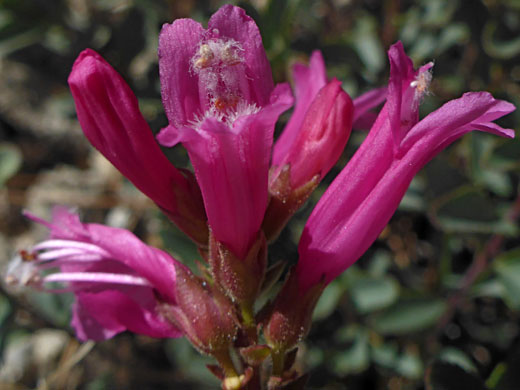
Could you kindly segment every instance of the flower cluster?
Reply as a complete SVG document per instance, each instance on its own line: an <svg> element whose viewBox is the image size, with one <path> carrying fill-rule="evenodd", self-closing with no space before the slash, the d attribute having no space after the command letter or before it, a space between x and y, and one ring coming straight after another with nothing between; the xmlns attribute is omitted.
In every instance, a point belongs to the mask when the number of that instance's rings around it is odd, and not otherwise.
<svg viewBox="0 0 520 390"><path fill-rule="evenodd" d="M98 54L87 48L74 63L69 82L81 126L88 140L197 244L206 262L198 276L168 253L147 245L126 230L80 222L76 214L57 207L50 223L28 214L31 219L48 227L50 238L21 253L10 263L5 280L53 292L70 291L76 296L72 324L79 339L105 340L125 330L154 337L187 337L199 351L214 356L221 367L212 369L222 380L224 389L245 388L259 377L261 361L272 356L271 384L292 381L289 353L308 332L313 307L326 285L351 265L369 248L392 216L416 172L445 147L472 129L512 138L515 133L492 122L515 109L513 105L483 92L466 93L419 121L419 105L427 93L432 76L432 62L415 71L400 42L389 49L390 77L388 87L376 89L352 100L336 79L328 80L322 55L314 51L308 66L298 64L293 67L295 100L288 84L274 85L270 68L256 24L241 8L226 5L210 18L207 30L191 19L180 19L162 27L159 44L159 65L163 103L169 123L156 137L165 148L181 143L188 153L195 173L174 167L162 152L138 107L137 99L119 74ZM349 139L353 124L372 126L365 141L320 199L305 226L298 248L299 260L286 279L280 292L257 314L253 308L258 295L279 279L284 265L268 269L267 248L336 162ZM280 137L274 142L274 127L280 115L294 104L294 111ZM386 101L376 118L369 110ZM258 331L262 331L268 345L259 345ZM236 349L240 365L231 359L230 349Z"/></svg>

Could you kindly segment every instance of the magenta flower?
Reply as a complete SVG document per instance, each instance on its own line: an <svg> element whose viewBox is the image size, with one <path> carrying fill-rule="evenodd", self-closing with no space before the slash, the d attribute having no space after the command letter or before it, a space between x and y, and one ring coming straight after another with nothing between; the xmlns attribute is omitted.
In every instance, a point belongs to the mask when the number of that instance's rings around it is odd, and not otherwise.
<svg viewBox="0 0 520 390"><path fill-rule="evenodd" d="M52 292L61 292L72 291L76 298L73 308L72 324L79 339L105 340L125 330L154 337L180 337L183 333L170 322L164 319L161 313L161 307L165 305L175 307L176 266L181 266L176 260L163 251L146 245L129 231L96 224L82 224L77 215L69 212L63 208L55 208L52 222L47 222L29 214L28 217L48 227L50 231L50 238L36 245L29 251L24 251L11 262L7 271L6 281L36 287ZM65 289L51 289L50 283L66 284ZM53 269L58 269L53 273L42 273Z"/></svg>
<svg viewBox="0 0 520 390"><path fill-rule="evenodd" d="M441 150L466 133L472 130L484 131L510 138L514 137L514 131L497 126L493 121L513 111L515 107L510 103L494 99L488 92L471 92L449 102L419 122L418 109L420 101L427 92L431 77L431 62L415 72L411 61L404 52L402 44L398 42L389 49L389 56L391 69L387 101L365 141L319 201L306 224L299 245L299 259L295 272L301 289L305 291L321 282L328 283L355 262L376 239L398 206L414 175Z"/></svg>
<svg viewBox="0 0 520 390"><path fill-rule="evenodd" d="M91 143L97 149L139 189L149 197L184 231L198 242L207 244L207 236L206 219L199 189L194 179L188 174L182 173L173 166L161 151L151 130L139 110L137 99L120 75L96 52L89 49L83 51L75 62L68 80L76 106L78 118L84 133Z"/></svg>
<svg viewBox="0 0 520 390"><path fill-rule="evenodd" d="M170 125L158 134L158 139L164 146L171 146L181 141L188 151L202 193L210 227L215 238L226 245L238 258L243 258L257 237L267 205L268 197L268 171L275 123L279 115L292 105L292 96L288 84L281 84L274 88L270 68L256 24L241 8L225 5L210 18L207 31L198 23L190 19L181 19L165 25L161 32L159 46L159 62L163 101Z"/></svg>

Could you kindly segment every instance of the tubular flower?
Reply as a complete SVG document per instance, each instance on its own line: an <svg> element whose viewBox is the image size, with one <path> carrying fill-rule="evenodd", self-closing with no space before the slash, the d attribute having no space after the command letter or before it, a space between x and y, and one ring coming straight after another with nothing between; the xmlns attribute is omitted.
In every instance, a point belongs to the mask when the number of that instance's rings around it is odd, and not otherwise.
<svg viewBox="0 0 520 390"><path fill-rule="evenodd" d="M406 56L402 45L399 41L389 49L389 56L391 68L387 101L366 139L346 166L333 182L317 204L306 224L299 245L299 261L294 272L299 281L300 288L305 290L322 282L327 284L356 261L376 239L397 208L414 175L441 150L466 133L472 130L484 131L510 138L514 137L514 131L497 126L493 121L513 111L515 107L510 103L494 99L488 92L471 92L447 103L418 122L418 108L431 80L432 62L414 71L410 58Z"/></svg>
<svg viewBox="0 0 520 390"><path fill-rule="evenodd" d="M225 5L210 18L207 30L191 19L181 19L165 25L160 33L159 52L159 63L163 102L170 124L158 134L158 141L165 146L171 146L181 141L188 151L201 190L210 227L215 239L223 243L239 258L244 258L258 235L268 200L268 171L275 122L280 114L292 105L292 96L287 83L274 87L269 65L256 24L241 8Z"/></svg>
<svg viewBox="0 0 520 390"><path fill-rule="evenodd" d="M72 325L79 339L105 340L125 330L154 337L180 337L183 333L161 314L161 307L168 306L175 307L176 267L181 266L176 260L161 250L146 245L130 232L125 230L96 224L82 224L77 215L62 208L55 208L52 222L47 222L29 214L28 217L48 227L50 234L49 239L38 244L29 251L23 251L11 261L8 267L6 278L7 283L28 285L51 292L73 292L76 298L73 308ZM58 290L51 288L55 282L66 286ZM49 269L57 272L48 273Z"/></svg>
<svg viewBox="0 0 520 390"><path fill-rule="evenodd" d="M75 62L68 81L75 102L78 118L84 133L91 143L140 190L154 201L179 227L200 244L207 244L208 236L205 213L199 188L191 174L179 171L170 163L155 140L152 132L139 110L137 99L120 75L98 54L92 50L88 49L83 51Z"/></svg>

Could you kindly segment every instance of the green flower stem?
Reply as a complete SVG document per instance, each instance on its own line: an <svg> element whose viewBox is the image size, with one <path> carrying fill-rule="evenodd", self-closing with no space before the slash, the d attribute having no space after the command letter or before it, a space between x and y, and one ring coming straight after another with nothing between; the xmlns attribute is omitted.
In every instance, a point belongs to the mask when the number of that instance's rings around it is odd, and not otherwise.
<svg viewBox="0 0 520 390"><path fill-rule="evenodd" d="M225 377L228 378L238 377L239 376L235 368L233 361L232 361L229 349L227 349L211 354L218 362L218 363L224 372Z"/></svg>
<svg viewBox="0 0 520 390"><path fill-rule="evenodd" d="M253 305L249 303L242 303L240 306L241 310L241 314L244 328L248 337L252 344L256 344L258 341L258 336L256 328L256 323L253 310Z"/></svg>
<svg viewBox="0 0 520 390"><path fill-rule="evenodd" d="M285 359L285 351L283 350L273 350L271 353L272 360L273 364L272 376L281 377L282 377L283 373L284 373Z"/></svg>

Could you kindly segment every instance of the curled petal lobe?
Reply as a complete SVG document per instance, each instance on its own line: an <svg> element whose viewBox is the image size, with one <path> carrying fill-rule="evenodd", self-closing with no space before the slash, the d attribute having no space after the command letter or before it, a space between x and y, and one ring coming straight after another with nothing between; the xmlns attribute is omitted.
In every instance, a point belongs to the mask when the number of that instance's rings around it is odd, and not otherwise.
<svg viewBox="0 0 520 390"><path fill-rule="evenodd" d="M377 115L369 110L384 102L387 95L387 87L380 87L382 88L377 88L364 93L353 100L354 107L353 128L364 128L369 129L373 124Z"/></svg>
<svg viewBox="0 0 520 390"><path fill-rule="evenodd" d="M126 294L116 290L107 290L96 293L82 292L76 294L76 301L73 307L73 317L71 323L75 330L77 337L81 340L94 340L98 341L108 339L125 330L152 337L163 338L180 337L182 333L159 315L156 308L152 311L143 307Z"/></svg>

